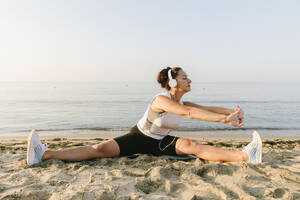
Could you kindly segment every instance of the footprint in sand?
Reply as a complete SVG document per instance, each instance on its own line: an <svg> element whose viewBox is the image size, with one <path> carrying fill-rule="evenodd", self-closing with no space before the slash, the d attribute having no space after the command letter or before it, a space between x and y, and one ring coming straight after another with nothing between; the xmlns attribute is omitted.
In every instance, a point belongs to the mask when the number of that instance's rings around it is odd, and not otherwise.
<svg viewBox="0 0 300 200"><path fill-rule="evenodd" d="M262 198L263 197L265 192L265 188L259 187L248 187L244 185L243 184L242 188L245 192L251 196L258 198Z"/></svg>
<svg viewBox="0 0 300 200"><path fill-rule="evenodd" d="M204 178L213 178L219 175L227 175L231 176L241 167L232 165L224 164L208 164L206 165L200 166L199 168L195 169L195 171L194 173Z"/></svg>
<svg viewBox="0 0 300 200"><path fill-rule="evenodd" d="M149 194L154 192L158 190L163 184L163 181L161 180L152 180L148 178L144 179L142 179L138 180L136 184L135 183L135 188L145 193L145 194Z"/></svg>

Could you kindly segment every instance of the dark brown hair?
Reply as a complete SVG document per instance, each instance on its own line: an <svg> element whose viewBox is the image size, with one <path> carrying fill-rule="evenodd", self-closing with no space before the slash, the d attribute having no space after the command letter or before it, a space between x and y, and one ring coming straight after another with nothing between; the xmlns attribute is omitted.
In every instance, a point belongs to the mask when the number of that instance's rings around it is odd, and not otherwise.
<svg viewBox="0 0 300 200"><path fill-rule="evenodd" d="M168 74L169 69L171 69L171 74L173 79L175 79L178 75L179 71L183 69L179 67L170 68L172 67L168 67L163 69L162 69L159 73L157 77L157 79L158 83L162 86L161 87L166 89L169 90L171 89L169 85L168 84L169 81Z"/></svg>

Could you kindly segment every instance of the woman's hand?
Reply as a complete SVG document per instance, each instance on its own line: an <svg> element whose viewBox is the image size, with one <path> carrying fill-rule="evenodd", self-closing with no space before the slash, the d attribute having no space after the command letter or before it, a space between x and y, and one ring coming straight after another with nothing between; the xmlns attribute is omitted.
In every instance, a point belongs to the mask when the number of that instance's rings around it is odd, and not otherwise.
<svg viewBox="0 0 300 200"><path fill-rule="evenodd" d="M243 124L244 116L244 111L239 107L241 106L237 106L237 109L235 110L239 111L239 118L238 116L239 120L239 123L242 124Z"/></svg>
<svg viewBox="0 0 300 200"><path fill-rule="evenodd" d="M230 114L225 117L225 121L223 123L233 127L241 127L243 125L244 113L240 107L238 105L238 107L234 112Z"/></svg>

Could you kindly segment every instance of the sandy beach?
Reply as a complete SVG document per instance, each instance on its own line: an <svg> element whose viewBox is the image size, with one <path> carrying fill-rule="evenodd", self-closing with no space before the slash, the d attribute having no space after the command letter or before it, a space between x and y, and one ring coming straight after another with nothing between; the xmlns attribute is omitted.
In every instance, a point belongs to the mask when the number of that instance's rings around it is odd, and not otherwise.
<svg viewBox="0 0 300 200"><path fill-rule="evenodd" d="M200 159L182 160L174 160L146 155L140 155L134 158L123 157L119 158L100 159L80 162L66 162L58 160L48 160L39 165L26 166L26 138L0 138L0 199L48 199L54 200L63 199L98 199L105 200L116 199L120 200L155 199L180 199L187 200L210 199L300 199L300 138L263 138L263 162L259 164L237 163L216 163L204 161ZM41 137L42 141L50 148L58 149L62 148L96 144L104 139L97 136L78 136L76 137ZM200 137L196 138L200 143L218 146L229 149L241 148L250 141L250 137Z"/></svg>

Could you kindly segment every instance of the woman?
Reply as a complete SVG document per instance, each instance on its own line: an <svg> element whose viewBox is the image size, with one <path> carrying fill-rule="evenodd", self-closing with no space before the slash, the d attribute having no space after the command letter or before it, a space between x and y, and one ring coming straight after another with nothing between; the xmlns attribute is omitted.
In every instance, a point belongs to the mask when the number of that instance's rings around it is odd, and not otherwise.
<svg viewBox="0 0 300 200"><path fill-rule="evenodd" d="M193 155L206 160L228 162L244 161L252 163L257 163L261 162L262 145L260 137L258 133L254 132L252 142L247 145L242 151L232 151L206 145L202 145L193 140L171 136L167 135L170 131L178 127L181 116L193 119L222 123L234 127L239 127L243 125L243 111L240 109L234 110L216 107L201 106L191 102L182 102L182 96L191 90L191 81L180 67L172 68L168 67L160 71L157 79L161 86L166 89L166 92L155 96L149 106L144 115L128 134L90 146L79 147L60 150L50 150L43 145L40 141L37 133L33 130L28 137L27 158L28 165L39 163L42 161L54 158L67 161L78 161L99 158L105 158L132 155L138 153L143 153L152 154L157 156L162 155L178 156L185 155Z"/></svg>

